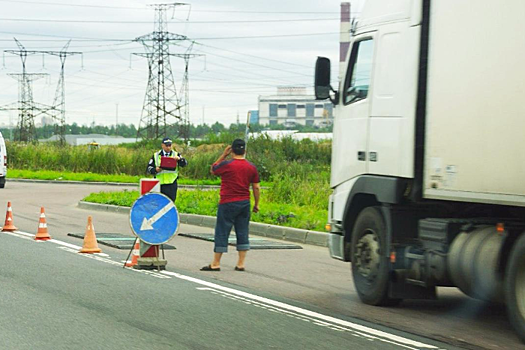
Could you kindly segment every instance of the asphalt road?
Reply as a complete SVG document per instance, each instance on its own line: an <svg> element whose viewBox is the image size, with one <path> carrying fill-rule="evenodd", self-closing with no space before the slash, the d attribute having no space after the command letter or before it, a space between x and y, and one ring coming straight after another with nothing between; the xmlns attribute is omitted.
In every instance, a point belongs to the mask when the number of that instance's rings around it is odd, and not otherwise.
<svg viewBox="0 0 525 350"><path fill-rule="evenodd" d="M127 341L128 347L143 348L146 340L163 348L238 348L242 347L261 348L331 348L378 348L401 345L416 348L426 346L501 349L524 348L512 331L503 307L487 304L468 298L454 288L439 289L440 300L434 301L405 301L399 307L385 308L371 307L360 303L353 287L349 265L329 258L326 248L304 245L302 250L253 250L248 255L246 272L233 271L236 258L234 250L224 257L221 272L200 272L199 268L211 261L213 243L177 236L171 242L178 250L167 251L168 267L163 279L147 274L123 269L116 265L127 256L127 251L101 246L108 262L73 254L74 249L55 243L36 243L18 236L1 234L0 239L0 302L1 310L0 319L0 332L13 341L35 341L28 334L39 334L45 339L58 332L64 340L63 347L94 343L93 348L117 348ZM91 185L43 184L8 182L6 188L0 191L0 206L12 201L15 225L22 231L32 234L36 233L40 207L45 206L49 232L55 240L81 246L81 240L67 236L67 232L84 232L88 214L92 215L96 232L130 234L128 215L122 214L86 211L76 207L77 202L91 192L120 190L124 188ZM417 346L397 342L389 343L388 335L374 336L370 328L417 342ZM180 232L212 232L209 228L182 225ZM268 307L282 307L288 312L300 310L299 315L282 317L283 310L268 312ZM368 333L356 334L354 324L365 324ZM71 326L71 331L58 330L60 325ZM300 318L309 316L315 318L306 322ZM21 308L24 302L32 306L28 309ZM352 329L335 331L339 326ZM102 346L102 339L113 345ZM253 307L254 302L265 304Z"/></svg>
<svg viewBox="0 0 525 350"><path fill-rule="evenodd" d="M413 336L409 338L346 320L336 318L272 298L266 298L235 286L229 286L224 282L219 284L171 271L160 273L122 269L119 259L122 254L108 255L78 255L79 248L58 240L35 242L30 235L18 232L0 235L0 250L2 265L0 272L0 335L0 348L5 349L245 349L329 349L350 347L354 349L392 349L407 348L440 349L439 344L417 341Z"/></svg>

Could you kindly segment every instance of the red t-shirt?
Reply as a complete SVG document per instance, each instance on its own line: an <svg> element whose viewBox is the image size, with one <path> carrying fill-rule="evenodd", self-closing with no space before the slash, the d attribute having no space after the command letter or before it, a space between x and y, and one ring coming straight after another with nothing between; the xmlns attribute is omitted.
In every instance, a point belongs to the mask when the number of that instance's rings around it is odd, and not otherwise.
<svg viewBox="0 0 525 350"><path fill-rule="evenodd" d="M249 186L253 183L259 183L260 181L257 169L253 164L245 159L232 159L213 164L213 168L212 169L214 174L221 176L220 203L221 204L238 201L249 200L250 196Z"/></svg>

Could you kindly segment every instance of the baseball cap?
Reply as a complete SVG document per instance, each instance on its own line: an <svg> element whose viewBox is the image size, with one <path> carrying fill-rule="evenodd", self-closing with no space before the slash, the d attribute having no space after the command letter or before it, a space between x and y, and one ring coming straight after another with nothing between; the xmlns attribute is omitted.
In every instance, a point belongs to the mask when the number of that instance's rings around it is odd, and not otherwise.
<svg viewBox="0 0 525 350"><path fill-rule="evenodd" d="M246 147L245 141L241 139L235 139L232 144L232 149L235 150L245 150L245 145Z"/></svg>
<svg viewBox="0 0 525 350"><path fill-rule="evenodd" d="M172 144L172 140L171 139L166 137L166 139L165 137L162 141L163 144L170 145Z"/></svg>

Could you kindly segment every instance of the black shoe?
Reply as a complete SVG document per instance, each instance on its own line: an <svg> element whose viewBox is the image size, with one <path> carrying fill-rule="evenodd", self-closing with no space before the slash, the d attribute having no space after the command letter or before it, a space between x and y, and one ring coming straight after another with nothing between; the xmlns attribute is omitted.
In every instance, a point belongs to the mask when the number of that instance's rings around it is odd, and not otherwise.
<svg viewBox="0 0 525 350"><path fill-rule="evenodd" d="M203 267L199 270L202 271L220 271L220 267L218 268L212 268L211 265L208 265Z"/></svg>
<svg viewBox="0 0 525 350"><path fill-rule="evenodd" d="M245 271L245 268L243 267L239 267L235 266L235 271Z"/></svg>

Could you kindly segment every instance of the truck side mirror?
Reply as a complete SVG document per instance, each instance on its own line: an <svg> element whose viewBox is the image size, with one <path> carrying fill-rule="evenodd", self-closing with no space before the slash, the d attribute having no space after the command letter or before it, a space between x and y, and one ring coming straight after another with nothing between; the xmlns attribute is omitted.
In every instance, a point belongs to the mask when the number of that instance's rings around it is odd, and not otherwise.
<svg viewBox="0 0 525 350"><path fill-rule="evenodd" d="M321 100L330 98L330 94L331 88L330 83L331 67L330 60L325 57L318 57L316 62L315 71L315 83L314 81L316 99Z"/></svg>

